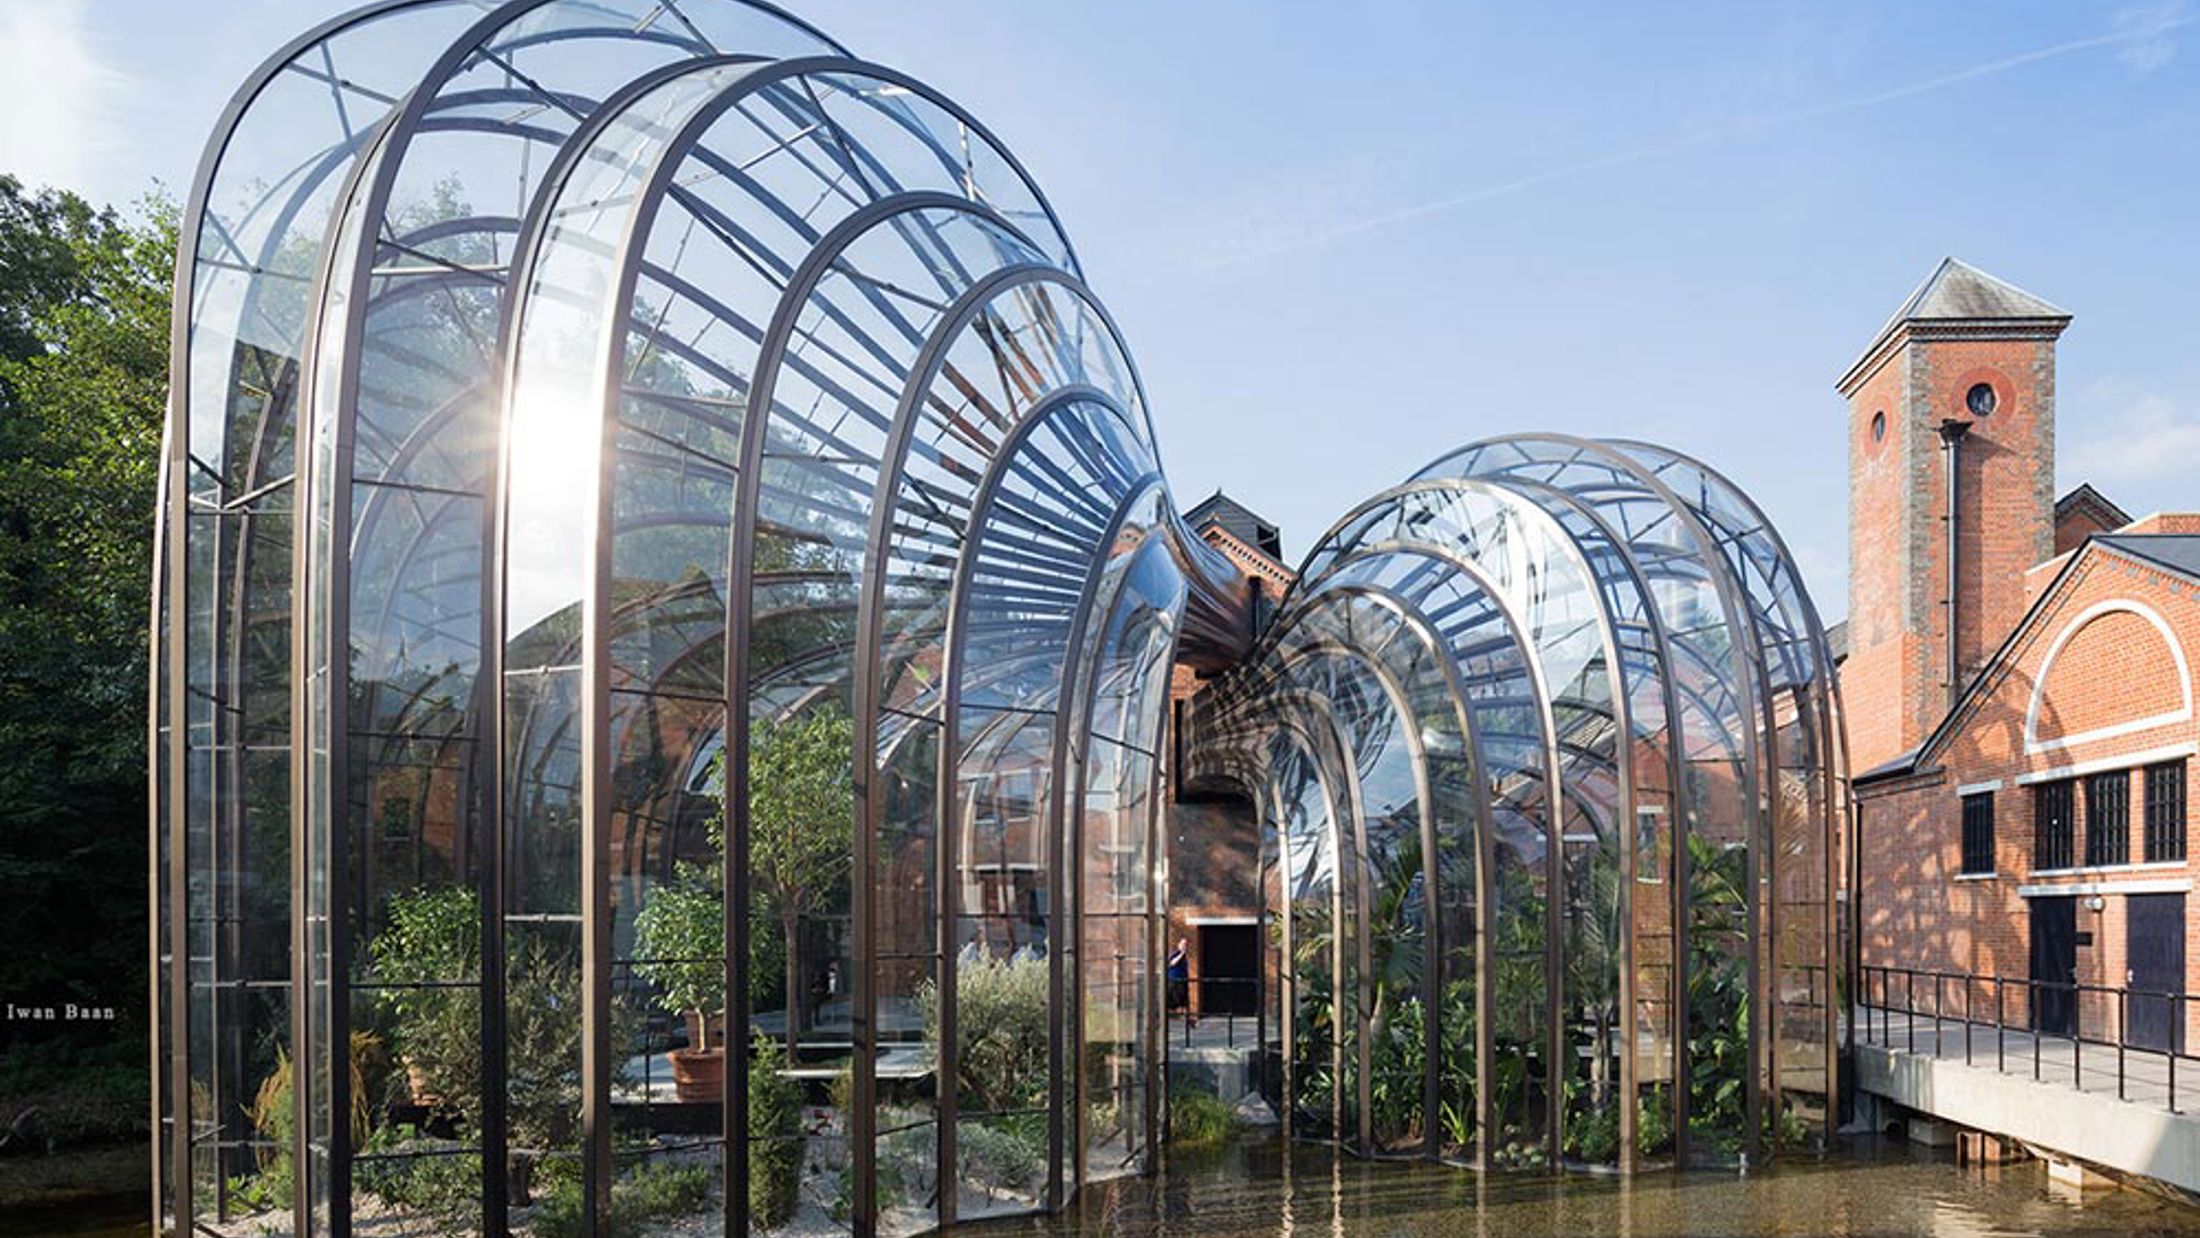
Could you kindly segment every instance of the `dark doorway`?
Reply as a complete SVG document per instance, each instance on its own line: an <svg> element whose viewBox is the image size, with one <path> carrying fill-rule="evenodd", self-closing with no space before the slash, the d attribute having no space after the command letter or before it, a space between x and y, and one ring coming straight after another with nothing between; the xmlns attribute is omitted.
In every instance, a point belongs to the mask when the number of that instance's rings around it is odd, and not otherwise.
<svg viewBox="0 0 2200 1238"><path fill-rule="evenodd" d="M2127 983L2130 989L2126 1043L2137 1047L2174 1052L2182 1052L2181 1020L2177 1016L2185 986L2185 897L2181 894L2148 894L2127 896Z"/></svg>
<svg viewBox="0 0 2200 1238"><path fill-rule="evenodd" d="M2033 1027L2040 1032L2069 1036L2075 1034L2077 1005L2075 989L2068 987L2076 981L2076 900L2075 896L2033 898L2030 903L2030 979L2035 983L2032 992Z"/></svg>
<svg viewBox="0 0 2200 1238"><path fill-rule="evenodd" d="M1199 927L1199 1009L1202 1015L1252 1015L1257 1011L1259 954L1256 924L1206 924Z"/></svg>

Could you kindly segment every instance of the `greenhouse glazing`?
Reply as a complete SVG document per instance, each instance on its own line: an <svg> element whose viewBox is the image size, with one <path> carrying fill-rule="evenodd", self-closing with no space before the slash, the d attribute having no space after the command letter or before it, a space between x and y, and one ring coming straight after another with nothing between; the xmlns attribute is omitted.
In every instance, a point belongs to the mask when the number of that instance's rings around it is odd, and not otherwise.
<svg viewBox="0 0 2200 1238"><path fill-rule="evenodd" d="M1319 541L1247 663L1195 701L1184 744L1186 782L1244 793L1259 808L1265 937L1263 1037L1277 1068L1269 1086L1289 1129L1369 1153L1426 1155L1495 1169L1572 1162L1622 1167L1760 1160L1780 1146L1821 1146L1833 1126L1846 942L1835 840L1848 803L1838 704L1824 633L1789 555L1752 501L1705 465L1648 444L1532 434L1481 442L1448 455L1351 512Z"/></svg>
<svg viewBox="0 0 2200 1238"><path fill-rule="evenodd" d="M1822 1134L1836 1038L1831 836L1844 808L1830 661L1793 567L1753 506L1710 470L1658 449L1534 437L1473 446L1356 511L1325 538L1277 615L1176 514L1135 367L1044 196L991 133L946 98L767 5L730 0L384 0L300 35L246 81L217 125L184 209L156 571L152 782L155 1213L164 1233L912 1232L975 1217L1059 1208L1087 1183L1151 1169L1165 1118L1159 958L1167 878L1158 819L1170 785L1226 780L1264 805L1277 1100L1298 1133L1498 1165L1543 1152L1635 1164L1645 1114L1669 1113L1668 1156ZM1688 1102L1705 1071L1695 1038L1752 1009L1736 1116ZM1414 1105L1388 1100L1405 994L1419 1004ZM1218 678L1172 729L1170 674L1182 662ZM1600 1158L1566 1137L1611 1113L1617 1150ZM1746 971L1700 1010L1693 985Z"/></svg>

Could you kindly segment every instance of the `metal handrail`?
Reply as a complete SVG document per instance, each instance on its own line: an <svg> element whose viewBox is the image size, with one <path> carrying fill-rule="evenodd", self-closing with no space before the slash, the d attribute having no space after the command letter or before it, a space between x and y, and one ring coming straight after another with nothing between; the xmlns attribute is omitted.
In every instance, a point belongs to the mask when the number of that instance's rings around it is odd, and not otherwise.
<svg viewBox="0 0 2200 1238"><path fill-rule="evenodd" d="M1182 1045L1192 1047L1192 1035L1196 1021L1220 1021L1224 1024L1226 1048L1237 1048L1236 1027L1241 1020L1251 1023L1258 1020L1260 978L1256 977L1201 977L1196 976L1168 982L1171 990L1180 984L1186 987L1180 996L1172 991L1169 995L1168 1019L1182 1028ZM1235 987L1250 988L1254 993L1253 1010L1249 1012L1209 1011L1205 1000L1195 1000L1217 990L1228 991Z"/></svg>
<svg viewBox="0 0 2200 1238"><path fill-rule="evenodd" d="M1964 1027L1964 1064L1974 1066L1973 1030L1989 1024L1975 1009L1974 997L1981 989L1992 987L1996 1073L2007 1072L2006 1033L2013 1029L2031 1037L2033 1079L2043 1078L2043 1043L2052 1040L2071 1045L2073 1088L2084 1091L2084 1044L2114 1049L2118 1100L2129 1100L2129 1056L2135 1054L2162 1058L2166 1064L2166 1110L2177 1114L2177 1062L2196 1057L2184 1050L2186 1028L2191 1025L2191 1006L2200 996L2166 990L2013 977L1933 968L1863 964L1858 990L1861 1009L1860 1033L1865 1042L1916 1054L1918 1025L1925 1016L1932 1019L1934 1057L1942 1055L1944 1026L1954 1022ZM2133 998L2166 1002L2172 1011L2167 1048L2134 1043L2129 1034ZM2042 996L2067 994L2070 1002L2070 1028L2067 1033L2040 1027ZM2087 996L2098 998L2094 1005L2114 1010L2114 1027L2086 1029ZM2006 994L2013 986L2023 994L2022 1022L2011 1022ZM1897 1047L1891 1020L1894 1013L1904 1014L1903 1043ZM1930 1006L1919 1004L1921 983L1930 983ZM1961 1005L1947 1001L1950 986L1961 986Z"/></svg>

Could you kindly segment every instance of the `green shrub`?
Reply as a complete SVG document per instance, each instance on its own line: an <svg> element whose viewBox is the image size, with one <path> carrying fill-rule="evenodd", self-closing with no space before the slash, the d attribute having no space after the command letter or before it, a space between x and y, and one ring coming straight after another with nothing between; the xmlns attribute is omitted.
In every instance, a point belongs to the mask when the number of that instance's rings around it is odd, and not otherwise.
<svg viewBox="0 0 2200 1238"><path fill-rule="evenodd" d="M882 1215L898 1201L922 1202L908 1199L912 1187L930 1193L938 1127L924 1123L925 1115L915 1110L882 1106L877 1112L877 1126L880 1131L874 1183L874 1216ZM835 1221L846 1223L852 1214L854 1173L840 1173L828 1212Z"/></svg>
<svg viewBox="0 0 2200 1238"><path fill-rule="evenodd" d="M1738 1153L1744 1133L1751 1018L1747 979L1745 927L1746 850L1722 847L1693 832L1688 836L1691 919L1688 928L1687 1030L1686 1047L1690 1069L1688 1107L1691 1146L1731 1156Z"/></svg>
<svg viewBox="0 0 2200 1238"><path fill-rule="evenodd" d="M613 1184L611 1208L596 1232L603 1238L631 1238L653 1228L652 1223L697 1211L708 1201L714 1172L705 1164L672 1165L661 1160L645 1160L620 1176ZM576 1238L584 1232L583 1190L577 1177L561 1177L547 1190L529 1218L529 1229L536 1238Z"/></svg>
<svg viewBox="0 0 2200 1238"><path fill-rule="evenodd" d="M387 925L368 943L375 981L385 985L435 984L478 979L480 972L481 909L477 893L467 886L421 887L391 897L386 905ZM380 990L376 996L382 1007L402 1020L419 1015L440 1003L451 989L394 987Z"/></svg>
<svg viewBox="0 0 2200 1238"><path fill-rule="evenodd" d="M355 1186L392 1207L417 1210L434 1217L451 1230L470 1228L479 1221L483 1164L478 1151L466 1151L456 1142L426 1138L411 1124L398 1124L377 1129L361 1147L362 1158L355 1165Z"/></svg>
<svg viewBox="0 0 2200 1238"><path fill-rule="evenodd" d="M249 1206L257 1210L290 1208L296 1168L293 1153L295 1132L294 1067L288 1056L279 1049L275 1069L262 1081L246 1113L259 1139L270 1145L257 1151L258 1172L232 1183L235 1193Z"/></svg>
<svg viewBox="0 0 2200 1238"><path fill-rule="evenodd" d="M245 1113L263 1147L257 1153L258 1172L231 1180L231 1188L248 1207L258 1210L290 1208L294 1182L295 1094L294 1064L279 1045L274 1068L264 1077ZM350 1036L349 1078L351 1135L355 1141L368 1141L372 1099L387 1071L380 1038L370 1031L353 1031Z"/></svg>
<svg viewBox="0 0 2200 1238"><path fill-rule="evenodd" d="M881 1215L897 1201L906 1199L910 1189L920 1188L929 1193L937 1160L937 1124L924 1121L930 1114L896 1107L882 1107L878 1113L879 1147L876 1168L876 1212Z"/></svg>
<svg viewBox="0 0 2200 1238"><path fill-rule="evenodd" d="M1209 1092L1188 1086L1178 1086L1169 1091L1168 1141L1177 1146L1194 1147L1213 1145L1225 1139L1234 1127L1233 1113L1228 1103Z"/></svg>
<svg viewBox="0 0 2200 1238"><path fill-rule="evenodd" d="M1638 1152L1647 1157L1669 1150L1673 1137L1670 1094L1663 1084L1645 1090L1638 1105L1637 1144Z"/></svg>
<svg viewBox="0 0 2200 1238"><path fill-rule="evenodd" d="M1047 1141L1044 1115L1030 1114L978 1122L963 1122L956 1132L961 1179L990 1194L1010 1192L1027 1195L1044 1176Z"/></svg>
<svg viewBox="0 0 2200 1238"><path fill-rule="evenodd" d="M453 981L477 981L480 975L481 910L478 896L470 887L422 887L393 896L386 905L387 925L369 941L368 950L376 992L377 1008L399 1063L418 1075L422 1088L467 1122L478 1121L481 1099L480 1060L482 1056L479 989Z"/></svg>
<svg viewBox="0 0 2200 1238"><path fill-rule="evenodd" d="M754 1039L748 1067L748 1130L751 1138L748 1195L750 1212L756 1226L764 1229L776 1226L791 1218L798 1202L801 1172L806 1150L802 1121L803 1098L800 1084L780 1073L784 1055L776 1041L759 1036Z"/></svg>
<svg viewBox="0 0 2200 1238"><path fill-rule="evenodd" d="M1563 1150L1583 1161L1596 1164L1608 1164L1616 1161L1620 1145L1619 1128L1620 1110L1614 1098L1608 1095L1603 1103L1599 1103L1589 1082L1578 1078L1565 1081L1563 1086L1566 1114Z"/></svg>
<svg viewBox="0 0 2200 1238"><path fill-rule="evenodd" d="M956 1083L962 1108L975 1115L1020 1110L1042 1103L1046 1093L1050 1004L1047 961L1024 953L1001 959L979 950L968 950L956 963L958 1065ZM939 1044L939 1015L937 986L927 980L917 993L927 1044Z"/></svg>
<svg viewBox="0 0 2200 1238"><path fill-rule="evenodd" d="M375 982L391 986L377 992L378 1007L399 1062L418 1074L421 1086L458 1125L477 1127L482 1108L481 994L477 986L447 984L480 977L480 900L471 888L425 887L393 896L387 906L387 925L367 945ZM510 1141L514 1149L568 1147L574 1143L578 1126L581 1001L580 968L571 948L529 933L511 942L506 970L507 1087ZM509 1168L515 1201L525 1203L534 1187L535 1157L515 1150ZM623 1044L633 1015L624 1006L614 1006L614 1041Z"/></svg>
<svg viewBox="0 0 2200 1238"><path fill-rule="evenodd" d="M1425 1010L1417 996L1397 1002L1387 1017L1370 1026L1370 1124L1377 1140L1386 1143L1420 1138L1425 1070L1427 1056ZM1388 1008L1387 996L1378 994L1378 1006Z"/></svg>

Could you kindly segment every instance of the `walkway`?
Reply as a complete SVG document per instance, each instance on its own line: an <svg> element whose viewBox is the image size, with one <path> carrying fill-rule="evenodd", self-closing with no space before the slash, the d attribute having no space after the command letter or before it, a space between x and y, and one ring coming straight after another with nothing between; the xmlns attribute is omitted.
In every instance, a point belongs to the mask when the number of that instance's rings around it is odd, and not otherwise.
<svg viewBox="0 0 2200 1238"><path fill-rule="evenodd" d="M1220 1049L1257 1050L1260 1026L1256 1016L1250 1014L1237 1016L1211 1015L1204 1016L1188 1031L1184 1014L1172 1012L1167 1018L1165 1034L1171 1051Z"/></svg>
<svg viewBox="0 0 2200 1238"><path fill-rule="evenodd" d="M2005 1136L2076 1159L2150 1177L2200 1193L2200 1062L2102 1043L1986 1026L1966 1026L1958 1020L1862 1008L1857 1011L1857 1084L1860 1090L1962 1127Z"/></svg>

